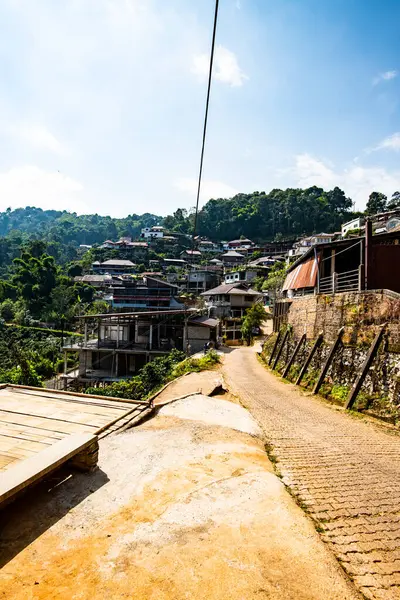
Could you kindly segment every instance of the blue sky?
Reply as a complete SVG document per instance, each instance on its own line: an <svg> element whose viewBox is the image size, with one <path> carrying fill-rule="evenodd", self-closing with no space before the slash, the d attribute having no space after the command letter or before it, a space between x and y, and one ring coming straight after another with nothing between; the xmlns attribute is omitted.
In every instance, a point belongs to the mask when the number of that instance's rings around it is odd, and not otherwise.
<svg viewBox="0 0 400 600"><path fill-rule="evenodd" d="M119 216L147 212L165 215L180 207L194 206L206 88L206 77L214 4L214 0L9 0L1 0L0 13L0 209L30 205ZM228 197L240 192L299 186L342 187L361 210L371 190L382 191L389 195L400 188L400 40L398 33L400 2L393 0L220 0L216 56L204 169L202 203L211 197Z"/></svg>

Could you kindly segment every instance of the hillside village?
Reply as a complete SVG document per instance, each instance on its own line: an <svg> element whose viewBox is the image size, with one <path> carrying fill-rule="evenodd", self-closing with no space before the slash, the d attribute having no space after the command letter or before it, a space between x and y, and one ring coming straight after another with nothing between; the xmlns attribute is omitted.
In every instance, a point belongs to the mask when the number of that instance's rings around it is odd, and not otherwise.
<svg viewBox="0 0 400 600"><path fill-rule="evenodd" d="M86 265L83 273L74 277L76 283L88 285L95 289L95 297L104 307L103 314L91 314L80 318L80 329L84 336L78 344L72 343L64 347L64 371L62 381L66 389L72 385L100 385L130 377L149 361L175 348L189 355L201 352L207 344L213 347L243 344L241 326L247 310L255 304L264 305L270 318L278 310L284 297L293 298L298 295L384 289L400 292L400 285L394 271L384 266L396 262L400 237L400 212L395 210L375 215L366 225L364 217L343 224L340 232L329 234L323 232L295 240L257 244L245 237L225 242L216 242L204 237L191 238L188 234L179 236L160 225L143 228L138 239L105 240L95 251L103 257ZM366 269L366 239L381 247L376 259L371 259ZM79 368L70 370L68 357L79 354ZM282 274L279 287L270 275L278 272ZM92 248L85 246L81 251L92 252Z"/></svg>
<svg viewBox="0 0 400 600"><path fill-rule="evenodd" d="M62 589L60 598L127 597L133 590L144 598L173 581L180 598L197 598L205 586L207 599L213 600L234 583L234 598L258 596L259 585L270 590L268 598L281 598L281 590L297 600L355 600L358 593L377 600L389 589L396 591L398 498L389 486L398 461L400 310L400 209L345 220L339 231L256 243L244 235L225 241L176 232L159 223L142 227L136 235L77 245L75 259L58 266L37 239L28 243L3 286L2 316L3 355L11 364L0 385L0 524L4 541L0 543L0 558L6 575L3 588L7 597L23 600L35 585L36 598L43 600ZM342 409L349 409L372 421L355 420ZM391 461L390 473L379 463L383 455ZM29 309L17 312L26 296ZM267 566L276 561L272 578ZM246 568L235 569L237 557ZM70 595L76 585L81 596ZM307 509L307 517L294 502Z"/></svg>

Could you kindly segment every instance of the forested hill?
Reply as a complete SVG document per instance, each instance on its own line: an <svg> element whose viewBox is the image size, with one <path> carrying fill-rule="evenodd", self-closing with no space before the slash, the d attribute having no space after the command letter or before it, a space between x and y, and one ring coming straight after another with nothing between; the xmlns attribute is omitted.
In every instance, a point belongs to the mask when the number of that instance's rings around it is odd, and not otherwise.
<svg viewBox="0 0 400 600"><path fill-rule="evenodd" d="M275 189L268 193L262 192L254 192L250 194L239 194L230 199L212 199L207 202L199 213L198 224L198 233L214 240L226 240L238 238L241 234L255 241L267 241L277 237L291 238L315 232L331 232L339 230L341 224L352 217L352 202L340 188L336 187L329 192L315 186L307 189ZM174 215L164 218L164 225L172 230L188 231L193 216L178 208Z"/></svg>
<svg viewBox="0 0 400 600"><path fill-rule="evenodd" d="M315 185L307 189L275 189L268 193L263 192L241 193L229 199L210 199L199 213L197 233L216 241L235 239L243 235L255 241L267 241L279 238L293 238L316 232L331 232L340 230L340 225L353 217L352 202L338 186L328 192ZM126 236L138 238L143 227L163 224L166 230L192 234L193 229L194 213L180 208L172 215L162 217L147 213L140 215L133 214L121 219L96 215L79 215L62 211L44 210L27 206L26 208L0 212L0 237L12 238L16 244L18 239L22 242L29 238L39 238L47 242L75 248L81 244L100 244L107 239L115 240ZM373 214L387 209L400 208L400 193L395 191L390 201L380 192L372 192L367 203L367 214Z"/></svg>
<svg viewBox="0 0 400 600"><path fill-rule="evenodd" d="M82 244L99 244L108 239L114 240L127 236L134 238L138 237L143 227L151 226L161 223L162 217L147 213L140 215L133 214L121 219L96 215L83 215L79 216L75 213L69 213L65 211L47 210L31 207L12 210L8 209L4 212L0 212L0 237L11 235L30 238L34 237L44 239L50 242L57 242L61 244L71 244L75 246Z"/></svg>

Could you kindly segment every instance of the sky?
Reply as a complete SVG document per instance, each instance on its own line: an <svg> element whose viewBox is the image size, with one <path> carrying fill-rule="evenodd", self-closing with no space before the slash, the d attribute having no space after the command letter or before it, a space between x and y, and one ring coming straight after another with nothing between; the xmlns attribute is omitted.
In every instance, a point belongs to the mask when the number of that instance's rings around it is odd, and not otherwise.
<svg viewBox="0 0 400 600"><path fill-rule="evenodd" d="M165 216L180 207L189 209L195 204L214 6L213 0L0 0L0 209L31 206L120 217L147 212ZM395 0L220 0L220 5L201 198L202 204L212 197L230 197L239 192L268 191L275 188L320 186L330 190L338 184L353 200L357 209L364 209L370 191L381 191L389 196L400 189L400 40L398 33L400 2Z"/></svg>

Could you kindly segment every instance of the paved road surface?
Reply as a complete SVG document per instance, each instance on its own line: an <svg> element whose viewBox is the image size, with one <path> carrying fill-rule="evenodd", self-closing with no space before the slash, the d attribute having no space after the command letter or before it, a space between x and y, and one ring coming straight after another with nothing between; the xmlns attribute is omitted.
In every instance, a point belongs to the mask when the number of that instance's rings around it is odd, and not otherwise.
<svg viewBox="0 0 400 600"><path fill-rule="evenodd" d="M284 481L319 524L323 536L349 575L366 598L377 600L400 600L400 437L372 423L344 413L315 398L303 395L295 386L283 383L263 367L257 359L253 348L239 348L226 355L223 369L225 378L231 390L239 396L261 425L277 459L277 469L281 472Z"/></svg>

